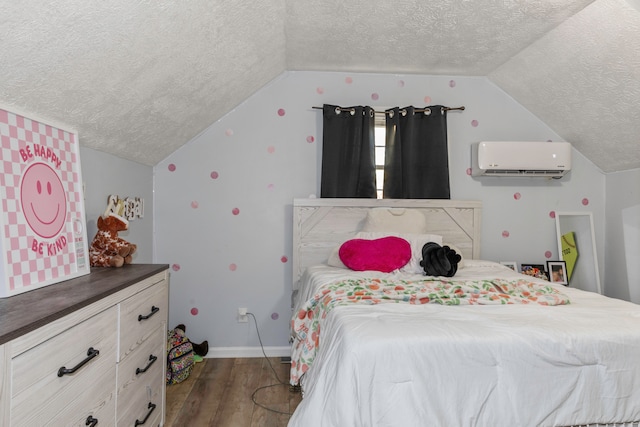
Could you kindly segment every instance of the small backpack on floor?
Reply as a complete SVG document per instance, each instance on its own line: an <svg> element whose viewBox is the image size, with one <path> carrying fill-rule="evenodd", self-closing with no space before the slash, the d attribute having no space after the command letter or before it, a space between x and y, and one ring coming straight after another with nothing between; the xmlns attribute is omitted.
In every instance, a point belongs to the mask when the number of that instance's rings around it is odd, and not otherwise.
<svg viewBox="0 0 640 427"><path fill-rule="evenodd" d="M180 383L189 377L194 365L194 352L192 343L187 338L182 330L176 329L168 331L167 356L166 384L173 384Z"/></svg>

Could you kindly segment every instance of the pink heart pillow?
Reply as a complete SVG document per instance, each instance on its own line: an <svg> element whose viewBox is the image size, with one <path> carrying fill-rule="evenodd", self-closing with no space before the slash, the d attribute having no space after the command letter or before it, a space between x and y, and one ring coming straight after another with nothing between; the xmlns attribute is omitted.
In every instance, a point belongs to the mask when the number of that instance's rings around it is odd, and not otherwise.
<svg viewBox="0 0 640 427"><path fill-rule="evenodd" d="M411 258L411 247L408 241L401 238L393 236L390 236L372 240L360 239L352 239L342 244L339 250L339 256L342 262L349 268L355 271L365 271L370 270L384 272L390 272L400 268L407 264Z"/></svg>

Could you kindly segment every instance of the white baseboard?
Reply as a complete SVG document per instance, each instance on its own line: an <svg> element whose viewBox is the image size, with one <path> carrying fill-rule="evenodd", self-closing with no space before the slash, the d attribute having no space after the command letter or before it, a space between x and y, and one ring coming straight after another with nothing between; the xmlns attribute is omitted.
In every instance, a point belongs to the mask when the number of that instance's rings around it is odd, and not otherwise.
<svg viewBox="0 0 640 427"><path fill-rule="evenodd" d="M205 358L247 358L264 357L262 348L258 346L259 347L210 347L208 352ZM264 351L268 357L289 357L291 354L291 349L289 346L273 347L264 347Z"/></svg>

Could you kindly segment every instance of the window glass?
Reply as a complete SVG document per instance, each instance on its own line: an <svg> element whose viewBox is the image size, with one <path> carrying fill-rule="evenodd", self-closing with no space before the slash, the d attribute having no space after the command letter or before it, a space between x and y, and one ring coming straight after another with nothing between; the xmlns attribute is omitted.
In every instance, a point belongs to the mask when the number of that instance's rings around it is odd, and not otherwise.
<svg viewBox="0 0 640 427"><path fill-rule="evenodd" d="M386 132L385 127L384 114L376 115L375 132L375 153L376 175L377 196L378 200L382 198L383 183L384 177L385 151L385 144ZM379 116L383 118L381 120Z"/></svg>

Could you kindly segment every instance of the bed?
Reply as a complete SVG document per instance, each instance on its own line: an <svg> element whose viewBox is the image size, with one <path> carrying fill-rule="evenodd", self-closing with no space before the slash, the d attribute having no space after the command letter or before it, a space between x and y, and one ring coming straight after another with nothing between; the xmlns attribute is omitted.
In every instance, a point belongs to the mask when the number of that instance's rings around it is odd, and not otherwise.
<svg viewBox="0 0 640 427"><path fill-rule="evenodd" d="M481 203L473 201L425 200L298 199L293 202L294 226L292 348L291 383L302 387L303 399L292 416L289 426L546 426L605 425L637 426L640 419L640 307L631 303L521 275L496 262L480 259ZM336 261L336 251L345 242L380 238L386 235L402 238L411 244L411 258L405 267L388 272L354 271ZM414 271L416 235L441 237L440 245L452 247L463 256L453 277L427 277ZM354 301L335 297L346 289ZM498 287L500 297L483 290ZM382 288L390 298L383 301L380 292Z"/></svg>

